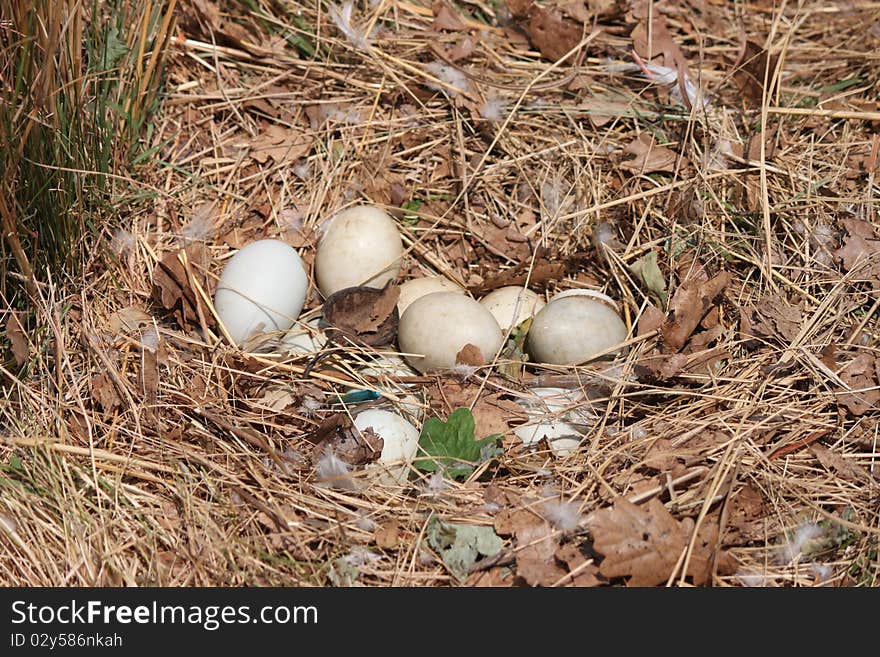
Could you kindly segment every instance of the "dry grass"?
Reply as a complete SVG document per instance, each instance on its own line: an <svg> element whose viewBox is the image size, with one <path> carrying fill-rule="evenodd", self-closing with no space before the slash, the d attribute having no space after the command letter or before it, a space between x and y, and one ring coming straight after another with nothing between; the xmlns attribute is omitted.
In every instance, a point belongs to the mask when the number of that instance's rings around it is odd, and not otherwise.
<svg viewBox="0 0 880 657"><path fill-rule="evenodd" d="M877 71L880 7L875 3L788 2L777 12L769 4L664 2L651 5L664 16L711 105L691 112L636 74L612 72L608 62L632 63L625 19L583 39L562 61L552 63L494 23L475 39L473 52L455 66L468 71L466 90L437 80L435 48L452 49L467 32L432 31L429 7L391 0L355 6L356 30L372 34L368 47L345 37L328 16L329 4L257 0L233 15L200 15L194 3L182 2L162 109L148 137L157 154L137 175L152 200L132 207L116 231L108 226L81 281L44 280L35 288L26 363L3 362L0 528L0 583L27 585L332 585L342 558L357 565L361 585L444 586L458 584L422 541L430 518L491 526L498 508L485 502L490 485L528 508L550 492L577 504L582 528L564 537L591 556L590 516L620 495L642 502L659 497L677 517L717 523L735 567L714 569L711 585L877 585L880 577L876 406L856 416L842 400L849 387L839 374L858 354L877 355L876 285L869 267L847 271L816 237L826 231L840 244L843 216L878 224L876 167L859 170L857 154L877 164ZM308 432L341 407L339 395L369 383L357 371L371 353L352 349L302 376L310 357L242 353L218 336L210 304L212 286L232 248L259 237L287 238L312 262L315 228L336 210L361 200L385 205L397 216L409 251L404 274L439 273L471 287L545 250L555 260L578 255L578 267L541 291L588 286L618 299L632 336L652 299L628 266L655 249L672 293L693 266L733 274L718 311L713 364L660 377L643 375L643 365L666 360L655 332L640 336L617 362L565 368L532 367L516 381L478 371L474 390L528 395L531 386L561 379L592 393L597 419L578 451L564 458L522 448L510 432L500 461L437 493L415 476L409 485L342 491L320 485L302 460ZM745 109L730 71L744 33L780 57L779 88L756 110ZM207 258L185 261L198 312L185 321L156 302L151 282L163 259L186 240L206 246ZM769 296L801 310L795 328L746 341L740 322L746 308ZM640 173L621 169L622 149L645 132L682 156L669 171ZM732 501L744 489L760 492L761 512L736 526ZM291 151L264 155L265 133L271 125L283 127ZM817 524L821 548L790 551L795 533ZM721 153L722 144L744 144L763 127L774 136L754 150ZM475 19L494 16L500 2L460 2ZM400 540L394 547L378 547L375 530L397 524ZM422 389L429 377L409 388L386 381L392 396ZM830 344L842 353L837 369L822 354ZM529 241L504 240L506 220ZM598 225L607 223L616 241L597 241ZM510 540L500 566L514 563L516 543ZM818 459L814 444L831 451L837 461ZM302 402L306 397L322 400L317 411Z"/></svg>

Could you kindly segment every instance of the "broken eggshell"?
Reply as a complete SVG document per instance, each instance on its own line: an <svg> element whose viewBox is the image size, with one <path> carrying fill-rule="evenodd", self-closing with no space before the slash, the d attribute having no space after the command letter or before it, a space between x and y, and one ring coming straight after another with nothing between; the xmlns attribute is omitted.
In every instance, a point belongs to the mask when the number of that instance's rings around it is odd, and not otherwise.
<svg viewBox="0 0 880 657"><path fill-rule="evenodd" d="M380 288L396 277L399 272L403 255L402 239L393 219L380 208L370 205L360 205L341 211L332 218L324 231L317 248L315 260L315 272L318 288L325 297L345 288L357 286Z"/></svg>
<svg viewBox="0 0 880 657"><path fill-rule="evenodd" d="M617 313L604 301L596 298L592 295L574 294L553 299L534 316L528 335L526 348L534 362L565 365L584 361L621 343L627 338L628 329Z"/></svg>
<svg viewBox="0 0 880 657"><path fill-rule="evenodd" d="M383 439L383 448L378 461L367 465L366 470L378 470L381 482L391 484L401 484L406 481L409 469L418 449L419 431L408 421L399 415L382 409L368 409L356 415L354 419L354 425L360 432L369 428L375 434Z"/></svg>
<svg viewBox="0 0 880 657"><path fill-rule="evenodd" d="M441 276L428 276L408 280L400 284L400 292L397 304L398 309L401 315L412 302L421 297L434 292L453 292L464 294L465 290L456 284Z"/></svg>
<svg viewBox="0 0 880 657"><path fill-rule="evenodd" d="M291 246L279 240L266 239L253 242L240 249L224 266L215 292L214 305L218 316L235 344L240 345L249 339L261 334L285 330L291 327L299 315L305 302L308 280L301 258Z"/></svg>
<svg viewBox="0 0 880 657"><path fill-rule="evenodd" d="M584 399L583 391L549 387L545 388L532 388L533 396L523 398L518 402L524 409L529 418L528 422L515 428L514 432L526 446L534 445L546 438L552 453L558 457L566 456L576 449L582 439L584 431L596 419L589 406L581 403Z"/></svg>
<svg viewBox="0 0 880 657"><path fill-rule="evenodd" d="M490 311L503 331L515 326L532 317L546 305L539 295L527 288L516 286L505 286L492 291L480 299L480 303Z"/></svg>
<svg viewBox="0 0 880 657"><path fill-rule="evenodd" d="M494 317L485 307L470 297L454 292L435 292L419 298L408 307L401 318L398 333L399 346L409 364L421 373L434 369L450 369L455 367L457 354L468 344L478 347L485 362L491 362L502 343L503 334Z"/></svg>

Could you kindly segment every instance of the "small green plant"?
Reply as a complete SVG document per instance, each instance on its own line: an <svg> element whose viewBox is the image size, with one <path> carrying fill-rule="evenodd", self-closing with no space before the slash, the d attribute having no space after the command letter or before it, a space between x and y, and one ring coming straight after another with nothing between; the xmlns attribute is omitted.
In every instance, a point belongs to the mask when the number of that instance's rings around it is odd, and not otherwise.
<svg viewBox="0 0 880 657"><path fill-rule="evenodd" d="M441 469L444 473L453 478L463 478L470 474L478 463L483 462L498 455L499 450L496 443L503 437L497 433L479 440L475 440L475 420L470 410L466 408L458 408L450 414L446 422L438 418L430 418L424 423L419 440L419 448L424 457L415 460L414 465L419 469L426 472L434 472Z"/></svg>

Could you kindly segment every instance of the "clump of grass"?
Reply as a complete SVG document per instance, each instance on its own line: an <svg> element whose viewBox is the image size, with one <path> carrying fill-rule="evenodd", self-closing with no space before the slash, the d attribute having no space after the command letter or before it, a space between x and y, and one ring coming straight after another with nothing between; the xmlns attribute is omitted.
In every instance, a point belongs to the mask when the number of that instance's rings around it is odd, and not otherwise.
<svg viewBox="0 0 880 657"><path fill-rule="evenodd" d="M175 0L108 0L91 4L60 0L9 0L0 4L0 211L5 239L0 265L3 274L4 296L9 299L6 273L14 269L32 287L45 270L74 273L89 239L108 217L126 179L129 165L144 149L147 121L157 104L164 53L171 32Z"/></svg>

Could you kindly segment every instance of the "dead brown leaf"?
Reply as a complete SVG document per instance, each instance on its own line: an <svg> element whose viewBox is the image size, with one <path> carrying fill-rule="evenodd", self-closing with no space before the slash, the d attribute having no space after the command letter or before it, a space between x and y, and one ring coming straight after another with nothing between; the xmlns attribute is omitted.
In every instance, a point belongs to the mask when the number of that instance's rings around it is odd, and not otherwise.
<svg viewBox="0 0 880 657"><path fill-rule="evenodd" d="M774 533L772 528L768 528L768 524L771 520L771 516L763 495L760 490L748 484L734 493L728 502L726 523L722 541L725 546L742 545L755 540L761 540Z"/></svg>
<svg viewBox="0 0 880 657"><path fill-rule="evenodd" d="M839 377L853 392L843 392L838 395L838 401L858 417L875 408L880 400L880 389L878 389L878 364L874 356L869 353L860 353L839 373Z"/></svg>
<svg viewBox="0 0 880 657"><path fill-rule="evenodd" d="M733 277L725 271L704 282L695 282L690 279L684 280L675 291L670 302L670 317L663 325L661 329L665 345L676 351L681 350L684 346L688 339L712 306L716 297L721 294Z"/></svg>
<svg viewBox="0 0 880 657"><path fill-rule="evenodd" d="M99 404L103 410L110 412L117 408L121 407L122 404L112 379L106 373L100 373L93 377L91 383L91 392L93 400Z"/></svg>
<svg viewBox="0 0 880 657"><path fill-rule="evenodd" d="M153 296L163 309L178 311L181 325L185 325L199 320L199 300L192 287L186 268L180 260L183 256L189 264L189 269L205 291L211 293L203 272L207 270L208 253L204 244L200 242L192 242L183 249L167 253L158 264L153 273ZM210 318L210 313L203 313L201 317Z"/></svg>
<svg viewBox="0 0 880 657"><path fill-rule="evenodd" d="M667 319L661 310L652 304L648 304L639 319L638 324L638 335L643 335L659 329Z"/></svg>
<svg viewBox="0 0 880 657"><path fill-rule="evenodd" d="M645 20L636 25L631 34L633 50L644 63L657 63L668 68L678 71L680 75L687 72L688 68L686 59L668 29L665 19L661 17L655 17L651 23Z"/></svg>
<svg viewBox="0 0 880 657"><path fill-rule="evenodd" d="M647 133L641 133L638 137L627 145L624 149L624 153L633 154L633 158L625 160L620 163L620 168L640 174L660 171L671 172L675 170L678 155L667 147L657 145L655 138Z"/></svg>
<svg viewBox="0 0 880 657"><path fill-rule="evenodd" d="M643 506L638 506L623 498L618 498L611 507L598 511L589 527L594 539L593 548L605 557L599 567L599 573L607 578L628 577L627 586L651 586L664 583L668 580L689 542L694 525L690 517L678 522L657 498L652 498ZM714 548L713 532L707 519L702 526L706 530L700 532L690 559L687 573L697 585L705 582L708 576L708 568Z"/></svg>
<svg viewBox="0 0 880 657"><path fill-rule="evenodd" d="M445 0L435 0L431 7L434 18L431 28L435 31L449 30L450 31L463 31L469 29L463 20L455 10L451 8Z"/></svg>
<svg viewBox="0 0 880 657"><path fill-rule="evenodd" d="M250 141L250 155L257 163L264 164L271 158L277 165L296 161L309 154L315 141L314 133L297 126L284 126L276 124L270 124L258 135Z"/></svg>
<svg viewBox="0 0 880 657"><path fill-rule="evenodd" d="M29 354L29 342L20 320L15 312L11 312L7 317L6 326L6 336L10 343L12 353L16 366L20 367L27 361Z"/></svg>
<svg viewBox="0 0 880 657"><path fill-rule="evenodd" d="M555 61L561 58L576 46L582 39L584 32L583 24L570 19L555 7L544 7L534 2L521 0L505 0L508 7L520 26L526 33L530 42L545 58Z"/></svg>
<svg viewBox="0 0 880 657"><path fill-rule="evenodd" d="M779 76L775 73L778 65L778 56L769 56L768 52L761 46L751 41L746 40L733 67L733 78L738 87L745 106L749 109L756 109L761 107L765 94L765 88L768 102L775 91Z"/></svg>
<svg viewBox="0 0 880 657"><path fill-rule="evenodd" d="M456 354L456 365L463 365L473 367L477 367L485 365L486 361L480 349L475 345L468 343Z"/></svg>
<svg viewBox="0 0 880 657"><path fill-rule="evenodd" d="M364 286L359 286L342 289L329 296L323 306L323 318L330 328L328 337L339 334L357 343L373 346L392 343L396 338L399 320L397 301L399 297L399 287L393 282L380 289Z"/></svg>
<svg viewBox="0 0 880 657"><path fill-rule="evenodd" d="M153 317L138 306L130 306L118 310L111 315L107 323L107 330L116 335L122 335L129 334L153 323Z"/></svg>
<svg viewBox="0 0 880 657"><path fill-rule="evenodd" d="M396 548L400 540L401 528L399 522L393 520L380 526L374 532L375 541L378 547L388 549Z"/></svg>
<svg viewBox="0 0 880 657"><path fill-rule="evenodd" d="M880 241L871 224L865 221L852 218L846 218L841 221L849 235L844 239L842 247L834 252L835 256L841 260L845 271L857 274L859 279L870 280L875 291L880 285L880 245Z"/></svg>
<svg viewBox="0 0 880 657"><path fill-rule="evenodd" d="M517 543L516 556L518 576L524 579L530 586L551 586L566 575L568 571L556 562L555 556L559 546L559 536L554 534L552 526L545 521L540 521L534 524L520 528L516 533Z"/></svg>
<svg viewBox="0 0 880 657"><path fill-rule="evenodd" d="M336 413L328 418L314 431L305 438L314 445L311 458L314 464L318 461L328 448L343 461L352 466L359 466L376 461L379 457L384 446L384 440L369 427L362 430L356 429L347 413Z"/></svg>
<svg viewBox="0 0 880 657"><path fill-rule="evenodd" d="M800 332L802 320L802 312L800 308L792 305L785 299L776 295L766 297L754 304L743 308L741 318L741 330L744 338L756 337L767 338L778 338L782 342L789 343L793 341ZM744 321L742 315L746 316Z"/></svg>
<svg viewBox="0 0 880 657"><path fill-rule="evenodd" d="M853 483L875 485L878 483L872 476L869 471L835 451L825 447L820 444L816 443L809 447L809 450L824 467L840 476L841 478Z"/></svg>
<svg viewBox="0 0 880 657"><path fill-rule="evenodd" d="M562 583L569 586L586 588L602 585L603 581L598 578L598 566L588 560L581 550L575 544L569 543L560 547L554 555L556 559L567 566L569 577Z"/></svg>

